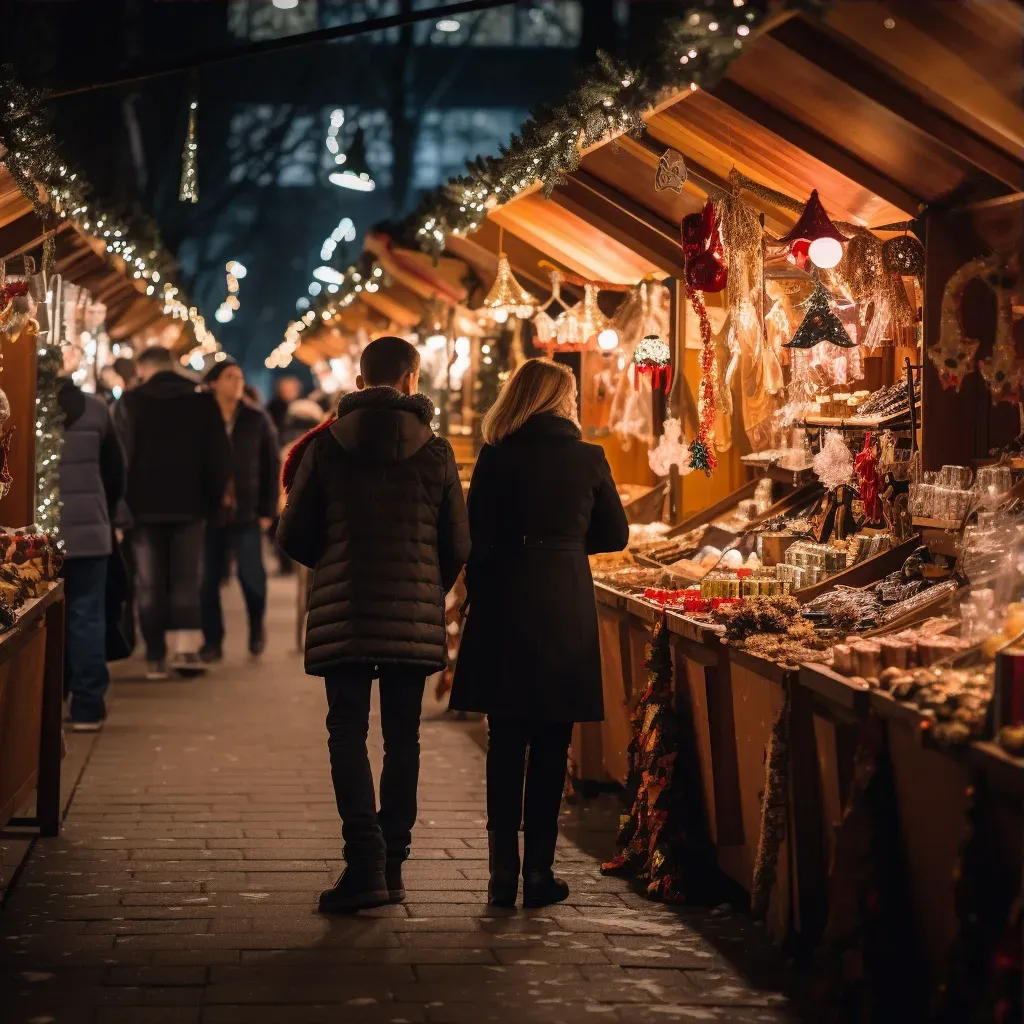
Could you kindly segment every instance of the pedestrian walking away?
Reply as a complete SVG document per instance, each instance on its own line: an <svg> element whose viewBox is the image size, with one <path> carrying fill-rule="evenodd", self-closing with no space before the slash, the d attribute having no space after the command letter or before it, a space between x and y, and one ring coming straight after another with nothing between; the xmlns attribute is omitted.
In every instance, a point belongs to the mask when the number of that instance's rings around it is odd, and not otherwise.
<svg viewBox="0 0 1024 1024"><path fill-rule="evenodd" d="M59 485L62 503L61 528L65 557L62 573L65 584L66 616L66 687L70 697L69 718L73 731L94 731L100 729L106 717L105 698L110 680L106 657L108 562L117 549L112 527L116 508L124 492L126 468L124 455L104 400L84 393L70 378L65 378L58 392L58 403L64 415L64 436L59 469Z"/></svg>
<svg viewBox="0 0 1024 1024"><path fill-rule="evenodd" d="M232 476L228 502L219 514L206 522L201 599L203 645L199 653L204 662L219 662L223 656L224 624L220 589L227 570L229 555L233 552L248 619L248 651L258 657L264 650L267 576L263 560L262 532L269 528L277 508L280 464L276 431L267 415L244 397L245 381L242 369L233 359L226 358L214 364L204 380L215 399L232 451Z"/></svg>
<svg viewBox="0 0 1024 1024"><path fill-rule="evenodd" d="M459 577L468 553L468 521L454 454L448 441L432 433L433 402L417 393L420 359L415 348L400 338L384 337L369 344L361 354L358 390L342 399L337 414L296 444L285 463L284 482L288 495L277 536L288 556L314 569L305 642L305 671L325 677L330 760L347 866L334 888L320 894L321 911L346 912L404 899L402 864L408 856L417 805L420 712L426 676L446 667L445 595ZM372 679L379 679L384 756L378 809L366 747Z"/></svg>
<svg viewBox="0 0 1024 1024"><path fill-rule="evenodd" d="M569 889L553 872L559 813L573 723L604 719L597 617L588 554L624 549L628 541L628 524L602 448L581 441L575 379L567 366L530 359L514 374L483 421L484 440L470 485L469 508L472 548L466 574L468 612L449 707L488 714L487 806L490 859L489 901L496 906L514 906L522 866L524 906L542 906L566 899ZM519 831L524 831L523 856L520 860Z"/></svg>
<svg viewBox="0 0 1024 1024"><path fill-rule="evenodd" d="M146 647L148 679L168 678L168 640L173 648L172 668L189 675L204 671L197 654L201 641L201 620L199 596L205 522L225 508L232 461L231 447L217 403L210 394L198 393L192 381L176 371L169 351L155 346L144 350L136 360L140 383L124 394L115 407L115 422L127 455L128 471L126 502L133 521L132 531L140 624Z"/></svg>

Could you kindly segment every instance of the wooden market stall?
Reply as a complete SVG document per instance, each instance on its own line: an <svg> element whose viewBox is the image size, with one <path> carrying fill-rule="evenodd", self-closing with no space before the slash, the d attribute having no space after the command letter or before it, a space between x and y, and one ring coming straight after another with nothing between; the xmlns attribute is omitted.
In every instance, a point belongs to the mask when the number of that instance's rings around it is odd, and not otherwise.
<svg viewBox="0 0 1024 1024"><path fill-rule="evenodd" d="M0 420L0 828L8 824L37 826L44 835L57 835L60 823L60 774L64 657L64 585L57 577L60 561L55 536L34 533L52 499L49 493L51 469L41 453L50 450L59 427L50 422L64 345L79 342L66 320L65 285L77 286L77 302L95 307L112 339L127 340L163 322L163 300L130 274L123 260L107 253L105 243L84 233L69 220L41 219L32 202L22 193L0 160L0 331L0 390L6 397L10 412ZM54 250L53 270L44 270L43 245L49 241ZM36 791L34 816L16 817Z"/></svg>
<svg viewBox="0 0 1024 1024"><path fill-rule="evenodd" d="M491 211L478 233L449 240L449 248L476 265L494 264L500 226L514 274L531 290L544 282L549 266L602 286L665 280L673 291L670 346L680 386L672 406L692 434L697 428L701 343L681 285L687 271L678 225L717 194L737 196L757 213L769 240L789 233L813 189L846 238L869 228L883 241L914 233L925 243L920 291L903 275L904 297L917 315L865 358L862 379L871 394L904 381L910 412L890 421L825 410L806 432L818 440L827 427L862 435L889 427L930 471L946 464L971 467L1014 439L1020 429L1016 395L992 387L962 358L960 383L941 379L942 361L928 355L940 344L943 300L950 278L965 262L994 251L1012 268L1024 221L1024 111L1018 91L1023 27L1018 7L1008 0L982 4L839 1L821 17L785 16L748 47L716 88L668 96L647 118L642 138L622 137L589 150L547 200L531 189ZM576 732L573 757L580 778L626 783L632 714L649 680L643 656L653 622L664 620L671 638L674 694L684 743L699 764L698 808L721 871L745 889L775 938L833 950L844 925L838 886L850 885L848 816L863 797L863 764L884 781L891 813L884 826L893 869L907 880L907 930L921 952L922 1000L939 999L954 948L969 939L957 878L973 835L998 833L1003 915L1019 895L1021 761L987 741L947 750L931 743L920 712L825 667L809 669L742 650L715 628L614 584L611 571L597 587L607 720ZM674 480L679 517L690 528L708 523L736 504L749 470L798 490L808 476L752 457L778 442L765 425L786 399L766 387L764 352L743 350L734 376L731 445L720 450L718 471ZM924 535L936 554L959 555L959 535L920 516L915 528L846 572L848 587L868 587L900 567ZM995 325L991 304L970 294L958 310L965 336L981 338L978 359L990 358ZM676 190L656 185L670 149L685 162L685 179ZM834 575L796 592L804 602L844 581ZM618 479L630 469L609 455Z"/></svg>

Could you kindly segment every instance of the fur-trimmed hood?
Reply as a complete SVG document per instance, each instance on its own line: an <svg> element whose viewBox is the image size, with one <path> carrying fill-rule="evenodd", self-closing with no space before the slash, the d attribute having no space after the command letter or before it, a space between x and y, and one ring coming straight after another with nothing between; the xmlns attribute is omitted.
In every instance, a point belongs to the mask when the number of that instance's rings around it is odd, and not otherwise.
<svg viewBox="0 0 1024 1024"><path fill-rule="evenodd" d="M287 454L282 473L282 486L286 492L290 489L304 452L317 436L326 431L348 452L366 461L391 463L409 458L435 436L429 426L434 414L434 404L424 394L404 395L390 386L369 388L346 395L339 404L337 415L326 420L300 438Z"/></svg>

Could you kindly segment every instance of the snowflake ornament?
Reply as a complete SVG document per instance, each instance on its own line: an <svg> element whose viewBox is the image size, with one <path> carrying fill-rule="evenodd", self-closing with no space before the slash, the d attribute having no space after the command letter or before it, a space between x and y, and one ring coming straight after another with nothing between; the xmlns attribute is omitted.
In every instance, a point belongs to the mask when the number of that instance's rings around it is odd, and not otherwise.
<svg viewBox="0 0 1024 1024"><path fill-rule="evenodd" d="M825 436L821 451L814 456L812 465L815 473L825 488L831 490L841 485L850 483L853 475L854 459L842 434L837 431L830 431Z"/></svg>

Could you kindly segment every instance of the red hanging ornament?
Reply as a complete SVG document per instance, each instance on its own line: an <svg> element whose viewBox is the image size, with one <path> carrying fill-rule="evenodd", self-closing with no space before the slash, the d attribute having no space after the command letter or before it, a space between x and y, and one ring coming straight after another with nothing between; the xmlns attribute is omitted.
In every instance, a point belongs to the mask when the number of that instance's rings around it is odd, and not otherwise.
<svg viewBox="0 0 1024 1024"><path fill-rule="evenodd" d="M873 445L871 432L867 431L863 446L854 461L854 472L857 479L859 493L863 506L866 523L877 523L881 518L881 509L878 491L878 478L877 469L878 457Z"/></svg>
<svg viewBox="0 0 1024 1024"><path fill-rule="evenodd" d="M686 280L690 288L704 292L715 293L725 289L727 281L727 270L721 233L713 202L708 200L701 215L693 214L685 217L682 226L682 238L686 268Z"/></svg>
<svg viewBox="0 0 1024 1024"><path fill-rule="evenodd" d="M643 338L636 348L633 356L634 378L634 388L639 391L639 379L642 374L651 377L652 389L657 388L662 389L666 394L670 391L672 378L671 351L668 345L658 335L648 335Z"/></svg>
<svg viewBox="0 0 1024 1024"><path fill-rule="evenodd" d="M819 198L817 190L812 190L810 197L799 219L790 232L778 241L778 245L788 245L801 240L812 242L821 238L831 238L841 243L849 241L833 224Z"/></svg>

